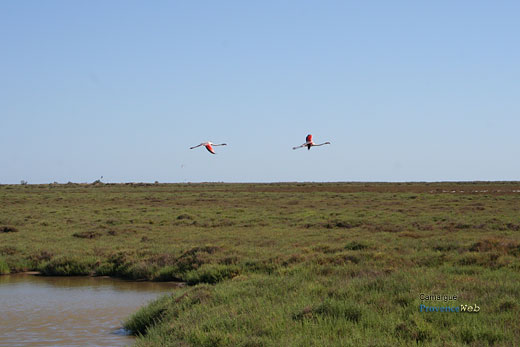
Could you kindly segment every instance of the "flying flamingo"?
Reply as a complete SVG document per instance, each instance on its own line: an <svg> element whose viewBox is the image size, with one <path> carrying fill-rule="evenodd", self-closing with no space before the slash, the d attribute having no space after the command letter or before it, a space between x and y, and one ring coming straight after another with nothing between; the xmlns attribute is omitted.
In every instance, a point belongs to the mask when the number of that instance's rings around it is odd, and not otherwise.
<svg viewBox="0 0 520 347"><path fill-rule="evenodd" d="M310 150L312 146L321 146L327 144L331 144L330 142L326 142L319 144L315 144L312 140L312 135L310 134L309 133L306 137L306 142L303 144L299 146L295 147L293 147L293 150L300 148L305 147L305 146Z"/></svg>
<svg viewBox="0 0 520 347"><path fill-rule="evenodd" d="M211 142L207 141L209 142L204 142L196 146L192 147L189 148L192 149L202 146L205 146L208 151L213 154L216 154L212 146L224 146L228 144L224 143L220 144L215 144Z"/></svg>

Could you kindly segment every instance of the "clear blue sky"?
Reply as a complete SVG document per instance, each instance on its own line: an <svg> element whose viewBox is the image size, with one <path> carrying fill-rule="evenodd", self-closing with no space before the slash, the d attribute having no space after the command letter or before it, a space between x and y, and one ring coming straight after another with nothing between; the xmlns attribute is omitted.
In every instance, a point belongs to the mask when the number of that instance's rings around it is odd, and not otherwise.
<svg viewBox="0 0 520 347"><path fill-rule="evenodd" d="M103 175L105 182L152 181L168 182L373 181L506 180L520 180L520 1L107 1L12 1L0 1L0 183L91 182ZM229 143L227 147L217 147L217 155L189 147L206 140ZM312 133L316 142L331 141L332 145L294 151L290 148L303 143L308 133Z"/></svg>

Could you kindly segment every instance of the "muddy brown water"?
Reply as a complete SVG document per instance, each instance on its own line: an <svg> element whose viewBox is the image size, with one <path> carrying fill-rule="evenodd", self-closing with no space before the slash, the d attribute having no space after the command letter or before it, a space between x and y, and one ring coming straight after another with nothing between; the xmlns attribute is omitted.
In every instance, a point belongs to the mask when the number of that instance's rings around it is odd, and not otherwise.
<svg viewBox="0 0 520 347"><path fill-rule="evenodd" d="M154 299L174 290L179 286L173 283L132 282L108 278L90 277L47 277L24 274L0 276L0 346L126 346L134 344L134 339L122 327L122 322L142 306Z"/></svg>

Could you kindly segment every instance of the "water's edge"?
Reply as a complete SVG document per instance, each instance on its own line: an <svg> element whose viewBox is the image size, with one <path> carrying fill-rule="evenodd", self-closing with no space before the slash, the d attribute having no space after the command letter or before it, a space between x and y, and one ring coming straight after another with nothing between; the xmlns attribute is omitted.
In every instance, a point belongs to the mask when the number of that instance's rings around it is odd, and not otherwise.
<svg viewBox="0 0 520 347"><path fill-rule="evenodd" d="M82 346L87 345L110 346L121 346L132 344L134 340L122 326L123 322L140 308L161 295L169 293L185 284L174 282L131 281L103 276L45 276L33 271L0 276L0 306L2 310L0 317L0 325L2 329L0 336L0 346L32 346L53 345Z"/></svg>

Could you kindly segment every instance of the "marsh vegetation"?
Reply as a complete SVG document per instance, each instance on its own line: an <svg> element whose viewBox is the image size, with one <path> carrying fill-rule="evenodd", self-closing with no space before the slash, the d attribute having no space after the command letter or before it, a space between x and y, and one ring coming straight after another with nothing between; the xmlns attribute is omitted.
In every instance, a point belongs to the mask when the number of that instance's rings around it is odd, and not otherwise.
<svg viewBox="0 0 520 347"><path fill-rule="evenodd" d="M136 344L146 346L165 344L251 346L276 345L453 345L520 345L518 313L520 296L520 184L513 182L473 182L467 183L377 183L207 184L126 184L0 185L0 273L35 270L47 275L106 275L135 280L187 282L187 286L159 299L136 313L127 321L126 326L140 336ZM444 314L419 312L421 293L459 296L456 304L479 304L479 314ZM445 302L429 302L430 305L441 305Z"/></svg>

